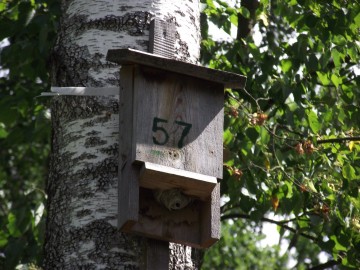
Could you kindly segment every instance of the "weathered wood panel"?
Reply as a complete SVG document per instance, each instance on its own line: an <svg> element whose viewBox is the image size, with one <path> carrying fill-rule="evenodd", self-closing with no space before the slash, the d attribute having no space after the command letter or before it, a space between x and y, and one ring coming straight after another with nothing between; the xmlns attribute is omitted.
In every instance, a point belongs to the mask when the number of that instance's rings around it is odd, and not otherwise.
<svg viewBox="0 0 360 270"><path fill-rule="evenodd" d="M179 243L198 248L207 248L220 239L220 218L219 189L220 185L217 185L208 201L204 202L197 199L187 207L176 211L171 211L162 206L155 201L151 190L140 188L139 222L133 224L130 231L151 238Z"/></svg>
<svg viewBox="0 0 360 270"><path fill-rule="evenodd" d="M146 255L146 265L145 265L139 269L144 270L155 270L168 269L169 267L169 243L166 241L160 241L149 239L147 244Z"/></svg>
<svg viewBox="0 0 360 270"><path fill-rule="evenodd" d="M143 67L136 67L134 78L134 124L133 137L136 147L133 158L135 161L148 162L211 176L222 178L223 160L222 138L223 130L223 85L213 83L183 75L156 70Z"/></svg>
<svg viewBox="0 0 360 270"><path fill-rule="evenodd" d="M120 136L119 208L119 225L122 231L134 233L161 240L179 243L200 248L207 248L216 242L220 236L220 200L218 178L222 178L223 149L222 144L223 120L223 88L221 84L162 70L136 65L124 65L121 70L122 84L120 92L120 129L129 131ZM192 198L191 203L183 209L171 211L154 198L154 190L169 190L176 188ZM126 99L127 103L121 102Z"/></svg>
<svg viewBox="0 0 360 270"><path fill-rule="evenodd" d="M138 184L139 169L135 168L132 165L131 154L133 150L133 136L132 132L133 120L133 71L134 67L130 65L128 66L122 66L120 74L121 78L127 78L121 80L120 97L120 109L119 120L120 136L119 151L120 155L119 174L119 204L118 202L119 211L118 226L128 230L134 223L138 221L139 199L139 182Z"/></svg>
<svg viewBox="0 0 360 270"><path fill-rule="evenodd" d="M209 247L215 243L220 239L221 233L220 210L220 183L218 183L211 193L211 198L204 203L203 209L201 213L201 243L202 247Z"/></svg>
<svg viewBox="0 0 360 270"><path fill-rule="evenodd" d="M149 52L158 55L169 58L174 58L175 54L175 30L176 28L175 23L166 22L155 17L150 23L149 44Z"/></svg>

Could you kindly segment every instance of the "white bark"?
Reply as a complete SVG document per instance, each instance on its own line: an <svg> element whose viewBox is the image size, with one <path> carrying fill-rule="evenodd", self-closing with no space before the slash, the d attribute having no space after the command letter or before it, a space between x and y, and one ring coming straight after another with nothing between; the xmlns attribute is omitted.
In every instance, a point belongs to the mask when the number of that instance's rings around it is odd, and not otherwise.
<svg viewBox="0 0 360 270"><path fill-rule="evenodd" d="M48 215L45 250L45 269L135 269L140 267L143 246L138 238L131 238L118 232L116 228L118 207L117 188L118 155L117 148L119 135L118 114L118 99L114 97L60 97L53 98L52 112L53 126L53 148L51 169L47 191L49 196L48 207ZM109 49L132 47L139 50L147 51L150 19L155 16L176 23L176 59L196 63L199 57L199 44L200 40L198 0L177 1L163 0L135 0L131 1L119 0L62 0L62 12L63 12L58 41L53 58L53 86L86 86L93 87L116 86L119 82L119 67L106 62L105 57ZM171 268L182 269L195 269L191 256L191 249L172 245L174 254L182 254L177 261L171 261Z"/></svg>

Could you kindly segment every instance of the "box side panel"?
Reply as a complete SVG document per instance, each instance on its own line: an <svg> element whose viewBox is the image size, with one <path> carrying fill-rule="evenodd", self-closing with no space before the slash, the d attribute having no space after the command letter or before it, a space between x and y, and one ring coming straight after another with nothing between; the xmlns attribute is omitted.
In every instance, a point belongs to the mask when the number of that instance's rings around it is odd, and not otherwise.
<svg viewBox="0 0 360 270"><path fill-rule="evenodd" d="M213 190L211 195L211 199L203 203L203 207L201 213L201 229L202 227L201 236L201 247L208 248L219 240L221 235L220 209L220 184L219 182Z"/></svg>
<svg viewBox="0 0 360 270"><path fill-rule="evenodd" d="M120 72L121 84L120 91L119 130L120 137L119 144L119 189L118 187L119 195L119 200L118 209L119 215L118 224L120 228L129 226L138 220L139 194L138 176L139 174L133 166L131 160L131 154L133 150L132 138L133 134L132 132L133 128L133 73L134 67L130 65L128 66L123 66Z"/></svg>

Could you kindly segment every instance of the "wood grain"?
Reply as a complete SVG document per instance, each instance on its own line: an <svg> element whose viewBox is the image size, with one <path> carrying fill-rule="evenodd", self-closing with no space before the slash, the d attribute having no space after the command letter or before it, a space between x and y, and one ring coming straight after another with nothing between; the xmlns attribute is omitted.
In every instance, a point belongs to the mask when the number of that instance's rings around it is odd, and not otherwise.
<svg viewBox="0 0 360 270"><path fill-rule="evenodd" d="M197 173L211 176L222 179L223 147L223 107L224 99L221 85L190 77L169 72L149 70L148 68L136 67L134 77L134 123L133 138L136 143L136 149L133 153L133 160L139 162L149 162ZM159 122L157 126L164 129L168 133L169 141L163 145L154 144L154 138L162 143L165 139L164 134L160 129L153 132L154 118L163 120L167 122ZM178 143L185 129L175 121L191 124L191 129L183 141L183 147L179 148Z"/></svg>
<svg viewBox="0 0 360 270"><path fill-rule="evenodd" d="M138 64L168 71L170 71L213 82L219 83L227 88L244 89L246 82L246 77L238 74L208 68L196 65L162 57L132 49L116 49L114 50L109 50L107 54L106 60L120 64Z"/></svg>
<svg viewBox="0 0 360 270"><path fill-rule="evenodd" d="M211 194L214 188L217 183L217 178L209 176L177 169L147 162L145 162L142 167L140 173L140 186L146 188L154 190L155 189L165 190L170 189L177 188L181 190L184 194L198 198L205 201L205 200L209 199L209 194Z"/></svg>
<svg viewBox="0 0 360 270"><path fill-rule="evenodd" d="M134 223L138 221L139 201L139 185L137 180L139 175L139 169L133 167L131 159L131 154L133 147L132 133L133 119L133 113L132 109L133 99L133 65L128 66L123 66L120 74L121 78L127 78L122 80L121 79L120 100L119 127L121 132L119 132L120 136L119 151L120 155L119 174L119 194L118 192L119 200L118 204L119 210L118 226L125 230L130 228Z"/></svg>
<svg viewBox="0 0 360 270"><path fill-rule="evenodd" d="M150 22L149 45L149 51L150 53L169 58L174 58L175 52L175 23L172 23L161 20L159 18L155 18Z"/></svg>

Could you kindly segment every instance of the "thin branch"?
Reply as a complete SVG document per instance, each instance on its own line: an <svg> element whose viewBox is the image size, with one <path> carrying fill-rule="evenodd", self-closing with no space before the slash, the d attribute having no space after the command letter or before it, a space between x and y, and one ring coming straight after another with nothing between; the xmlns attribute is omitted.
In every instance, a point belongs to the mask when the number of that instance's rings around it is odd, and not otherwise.
<svg viewBox="0 0 360 270"><path fill-rule="evenodd" d="M297 230L291 227L284 224L280 221L278 221L263 217L263 218L259 219L264 222L268 222L274 224L275 224L293 233L300 233L298 234L315 242L319 241L317 240L319 239L315 237L305 233L300 232ZM250 215L246 214L229 214L221 217L221 220L233 219L236 218L251 219Z"/></svg>
<svg viewBox="0 0 360 270"><path fill-rule="evenodd" d="M295 142L299 142L299 139L294 139L290 138L282 137L272 132L269 128L264 125L263 127L269 132L269 134L277 138L282 140L286 140ZM296 132L290 131L294 133ZM301 136L303 136L302 134Z"/></svg>
<svg viewBox="0 0 360 270"><path fill-rule="evenodd" d="M330 139L318 140L317 141L318 144L333 143L339 142L350 141L360 141L360 137L345 137L343 138L334 138Z"/></svg>
<svg viewBox="0 0 360 270"><path fill-rule="evenodd" d="M247 94L255 103L257 107L258 111L260 111L260 107L261 108L257 100L244 88L242 89L241 90Z"/></svg>

